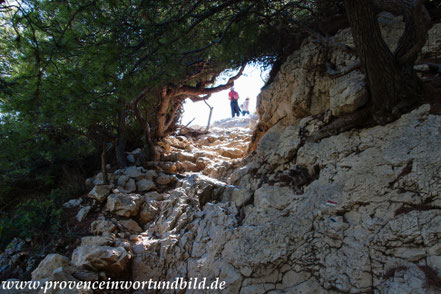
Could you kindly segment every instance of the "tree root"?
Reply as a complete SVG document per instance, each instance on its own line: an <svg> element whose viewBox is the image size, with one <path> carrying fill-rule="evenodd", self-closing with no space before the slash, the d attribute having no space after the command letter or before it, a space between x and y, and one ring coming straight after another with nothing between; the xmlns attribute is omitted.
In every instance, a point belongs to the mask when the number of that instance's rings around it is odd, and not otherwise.
<svg viewBox="0 0 441 294"><path fill-rule="evenodd" d="M369 125L373 123L372 116L371 108L367 107L346 115L342 117L338 118L312 135L307 138L305 142L317 142L325 138L336 135L354 128L358 128Z"/></svg>

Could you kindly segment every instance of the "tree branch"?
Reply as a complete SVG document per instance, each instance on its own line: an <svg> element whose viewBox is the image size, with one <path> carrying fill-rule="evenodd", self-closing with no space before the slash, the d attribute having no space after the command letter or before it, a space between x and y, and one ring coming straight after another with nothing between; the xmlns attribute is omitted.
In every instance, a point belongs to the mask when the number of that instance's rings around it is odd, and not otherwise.
<svg viewBox="0 0 441 294"><path fill-rule="evenodd" d="M236 76L229 78L229 80L225 84L217 86L217 87L210 88L206 88L187 86L188 85L181 86L181 88L177 90L176 95L188 95L195 96L204 95L208 95L216 93L220 91L226 90L233 86L235 80L236 80L242 75L246 65L247 64L243 63L239 71L236 75Z"/></svg>
<svg viewBox="0 0 441 294"><path fill-rule="evenodd" d="M201 52L216 44L220 44L223 40L225 36L229 29L236 20L250 10L256 3L252 2L250 5L243 9L242 9L236 14L232 17L224 29L221 35L218 39L212 41L206 45L200 48L191 50L181 53L182 57L181 60L187 55Z"/></svg>
<svg viewBox="0 0 441 294"><path fill-rule="evenodd" d="M414 63L417 58L419 53L426 42L427 38L427 32L430 27L431 22L429 13L423 4L424 0L373 0L374 4L377 9L389 12L395 15L403 15L405 23L405 30L399 40L394 54L401 65L405 64Z"/></svg>

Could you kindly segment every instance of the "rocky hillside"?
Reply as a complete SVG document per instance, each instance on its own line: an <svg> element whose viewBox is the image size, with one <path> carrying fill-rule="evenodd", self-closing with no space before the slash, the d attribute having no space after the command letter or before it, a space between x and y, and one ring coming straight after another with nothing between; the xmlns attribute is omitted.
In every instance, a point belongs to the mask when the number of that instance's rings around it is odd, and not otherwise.
<svg viewBox="0 0 441 294"><path fill-rule="evenodd" d="M77 212L77 222L90 222L90 236L83 237L71 256L48 255L31 275L36 280L104 280L110 277L136 281L159 280L171 281L178 277L225 281L227 288L223 293L439 293L441 289L441 115L434 105L424 104L389 125L347 131L315 142L306 139L334 118L354 111L364 105L367 99L363 76L355 66L358 59L341 44L351 44L350 31L344 30L329 42L334 46L326 48L311 39L290 57L272 84L263 90L258 102L259 125L254 140L254 151L246 156L252 130L224 122L207 134L182 132L180 136L166 138L161 145L163 156L160 162L136 166L141 160L139 151L128 155L134 166L109 174L112 184L104 187L99 174L88 182L94 186L86 200L75 200L66 205ZM422 58L437 58L441 44L441 25L434 25ZM392 45L403 26L400 19L383 16L383 32ZM324 70L330 64L337 77ZM201 291L187 290L182 293L205 293ZM423 65L419 67L423 71L430 70Z"/></svg>

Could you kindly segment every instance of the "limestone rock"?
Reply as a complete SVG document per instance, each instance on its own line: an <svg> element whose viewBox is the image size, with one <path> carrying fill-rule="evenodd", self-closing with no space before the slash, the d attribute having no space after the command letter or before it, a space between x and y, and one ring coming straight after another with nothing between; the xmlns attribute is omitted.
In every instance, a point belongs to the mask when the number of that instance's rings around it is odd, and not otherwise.
<svg viewBox="0 0 441 294"><path fill-rule="evenodd" d="M114 241L113 239L109 237L99 236L87 236L82 238L81 239L81 246L108 246L113 245Z"/></svg>
<svg viewBox="0 0 441 294"><path fill-rule="evenodd" d="M78 222L82 222L87 216L87 215L90 211L92 207L90 206L86 206L82 208L78 211L78 212L76 216L76 218Z"/></svg>
<svg viewBox="0 0 441 294"><path fill-rule="evenodd" d="M127 182L130 178L129 176L125 175L120 175L118 178L118 186L123 187L125 186Z"/></svg>
<svg viewBox="0 0 441 294"><path fill-rule="evenodd" d="M249 201L253 195L253 193L245 190L238 189L234 189L234 190L231 197L232 198L231 200L235 203L237 207L240 207Z"/></svg>
<svg viewBox="0 0 441 294"><path fill-rule="evenodd" d="M117 229L116 225L112 222L109 220L102 219L98 219L91 223L91 232L94 234L99 235L97 234L110 233L115 232Z"/></svg>
<svg viewBox="0 0 441 294"><path fill-rule="evenodd" d="M125 217L133 217L137 215L140 207L144 200L143 196L136 194L131 194L115 193L117 194L112 194L108 197L106 207L109 211L117 215Z"/></svg>
<svg viewBox="0 0 441 294"><path fill-rule="evenodd" d="M213 161L206 157L199 157L196 162L196 165L198 169L202 170L209 166L209 165L213 163Z"/></svg>
<svg viewBox="0 0 441 294"><path fill-rule="evenodd" d="M228 129L211 128L211 135L166 138L161 144L165 162L149 163L169 172L195 171L177 175L174 187L165 174L149 174L141 166L118 172L123 187L131 179L156 181L159 190L167 193L149 192L142 196L123 192L109 195L106 208L120 219L105 220L102 216L92 224L93 233L103 235L83 239L80 247L75 250L72 262L96 271L104 270L115 275L126 268L132 251L134 255L129 269L134 280L172 280L177 277L206 277L208 281L218 278L227 282L226 293L414 293L436 293L437 289L427 287L427 272L441 269L441 234L439 225L441 221L441 150L441 116L434 113L429 105L423 105L386 125L350 130L313 143L306 139L337 117L355 111L366 103L364 77L357 69L339 77L330 77L322 71L324 62L331 63L337 73L351 68L358 61L356 56L338 48L325 48L310 39L288 58L274 81L263 90L258 101L258 110L262 135L255 152L243 160L223 155L222 149L244 154L251 135L248 131L233 127L234 121ZM393 49L404 27L402 19L381 13L379 22L387 44ZM337 34L331 41L354 45L349 28ZM115 224L120 228L117 239Z"/></svg>
<svg viewBox="0 0 441 294"><path fill-rule="evenodd" d="M155 207L153 202L148 200L148 201L145 202L142 208L139 213L139 217L138 220L141 225L144 225L154 220L155 218L158 213L158 209Z"/></svg>
<svg viewBox="0 0 441 294"><path fill-rule="evenodd" d="M441 56L441 24L439 23L438 23L433 25L433 27L429 30L428 35L428 39L426 44L422 49L422 55L426 57L427 58L440 58Z"/></svg>
<svg viewBox="0 0 441 294"><path fill-rule="evenodd" d="M330 96L330 110L334 116L340 116L344 114L353 112L365 104L368 100L368 94L365 83L365 76L357 71L353 71L353 72L337 79L334 87L330 88L329 92Z"/></svg>
<svg viewBox="0 0 441 294"><path fill-rule="evenodd" d="M243 157L243 156L245 152L239 149L233 148L223 147L218 151L222 156L234 159Z"/></svg>
<svg viewBox="0 0 441 294"><path fill-rule="evenodd" d="M89 192L88 196L97 200L100 202L104 202L109 194L110 194L112 187L111 185L97 185Z"/></svg>
<svg viewBox="0 0 441 294"><path fill-rule="evenodd" d="M124 187L125 192L127 193L131 193L136 191L137 187L135 183L135 180L132 178L130 178L126 183Z"/></svg>
<svg viewBox="0 0 441 294"><path fill-rule="evenodd" d="M278 209L284 209L290 204L295 201L296 197L292 190L288 187L264 186L264 187L258 189L254 194L254 199L256 206L263 208L267 208L272 207Z"/></svg>
<svg viewBox="0 0 441 294"><path fill-rule="evenodd" d="M143 192L152 190L156 189L154 182L150 180L144 179L142 179L136 182L137 191L138 190L139 192Z"/></svg>
<svg viewBox="0 0 441 294"><path fill-rule="evenodd" d="M145 178L148 180L153 181L155 177L156 178L158 175L158 173L154 170L147 170L145 174Z"/></svg>
<svg viewBox="0 0 441 294"><path fill-rule="evenodd" d="M54 270L60 267L68 266L70 262L68 258L64 256L57 254L49 254L42 260L38 266L32 273L32 279L35 280L40 280L51 276Z"/></svg>
<svg viewBox="0 0 441 294"><path fill-rule="evenodd" d="M195 164L189 161L186 161L182 162L177 162L176 165L177 170L188 172L195 172L199 171L199 170Z"/></svg>
<svg viewBox="0 0 441 294"><path fill-rule="evenodd" d="M138 179L143 176L143 171L142 173L141 168L134 166L130 166L132 167L129 167L124 170L124 174L129 177L131 178Z"/></svg>
<svg viewBox="0 0 441 294"><path fill-rule="evenodd" d="M170 183L175 181L175 178L172 176L171 176L161 173L155 180L157 184L162 185L166 185L170 184Z"/></svg>
<svg viewBox="0 0 441 294"><path fill-rule="evenodd" d="M127 219L129 220L120 220L119 222L123 227L124 229L133 234L138 234L142 232L143 231L141 227L139 226L137 222L131 219Z"/></svg>
<svg viewBox="0 0 441 294"><path fill-rule="evenodd" d="M146 200L149 201L151 200L160 201L164 200L164 194L160 194L156 191L152 191L154 192L149 192L144 195Z"/></svg>
<svg viewBox="0 0 441 294"><path fill-rule="evenodd" d="M80 246L73 251L72 258L72 264L79 267L83 266L90 269L95 270L101 270L106 272L110 274L117 274L123 272L126 268L131 257L131 256L125 249L121 247L97 246Z"/></svg>
<svg viewBox="0 0 441 294"><path fill-rule="evenodd" d="M77 198L79 199L72 199L64 203L63 206L64 207L68 209L72 208L77 207L81 204L83 199L81 198Z"/></svg>

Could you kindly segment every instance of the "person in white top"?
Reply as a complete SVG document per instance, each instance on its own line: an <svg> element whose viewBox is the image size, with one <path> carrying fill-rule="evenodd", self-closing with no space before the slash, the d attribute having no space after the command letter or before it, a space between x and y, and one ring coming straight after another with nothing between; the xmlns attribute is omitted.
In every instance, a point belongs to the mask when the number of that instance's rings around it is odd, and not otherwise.
<svg viewBox="0 0 441 294"><path fill-rule="evenodd" d="M241 106L242 113L243 117L245 114L250 114L249 109L249 101L250 99L251 98L247 97L244 102L243 102Z"/></svg>

